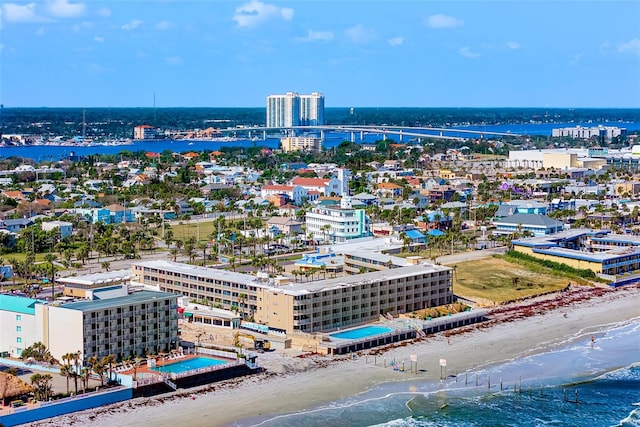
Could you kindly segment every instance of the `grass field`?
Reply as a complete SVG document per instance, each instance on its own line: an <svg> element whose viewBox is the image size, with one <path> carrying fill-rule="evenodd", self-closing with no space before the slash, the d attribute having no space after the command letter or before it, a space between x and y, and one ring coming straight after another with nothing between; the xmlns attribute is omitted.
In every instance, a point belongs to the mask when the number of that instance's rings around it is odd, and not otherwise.
<svg viewBox="0 0 640 427"><path fill-rule="evenodd" d="M454 276L453 292L457 295L479 301L485 300L498 303L558 290L565 288L570 281L575 282L574 278L570 279L541 266L526 266L509 262L497 257L491 257L457 264Z"/></svg>

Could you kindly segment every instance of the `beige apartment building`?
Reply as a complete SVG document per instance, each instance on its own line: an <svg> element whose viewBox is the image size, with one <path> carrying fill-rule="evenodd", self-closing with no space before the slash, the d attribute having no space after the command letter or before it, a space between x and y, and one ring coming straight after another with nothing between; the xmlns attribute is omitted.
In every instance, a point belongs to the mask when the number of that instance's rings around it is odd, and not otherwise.
<svg viewBox="0 0 640 427"><path fill-rule="evenodd" d="M322 143L322 139L313 137L286 137L280 139L282 150L286 152L297 151L315 152L316 153L321 151Z"/></svg>
<svg viewBox="0 0 640 427"><path fill-rule="evenodd" d="M177 348L178 340L178 325L177 298L176 294L148 291L140 291L124 296L98 300L78 302L59 305L51 305L39 304L35 306L36 334L56 359L61 360L62 355L81 351L81 359L85 361L90 356L102 357L111 354L118 359L170 351Z"/></svg>
<svg viewBox="0 0 640 427"><path fill-rule="evenodd" d="M423 264L400 267L380 272L374 272L306 283L285 284L277 285L272 281L245 274L163 261L148 261L134 264L132 268L133 280L141 284L155 286L158 290L179 293L196 300L204 300L219 304L224 308L238 307L240 311L253 316L256 322L290 333L295 331L308 333L326 331L377 320L381 314L389 313L395 315L451 303L453 299L451 268L437 265Z"/></svg>

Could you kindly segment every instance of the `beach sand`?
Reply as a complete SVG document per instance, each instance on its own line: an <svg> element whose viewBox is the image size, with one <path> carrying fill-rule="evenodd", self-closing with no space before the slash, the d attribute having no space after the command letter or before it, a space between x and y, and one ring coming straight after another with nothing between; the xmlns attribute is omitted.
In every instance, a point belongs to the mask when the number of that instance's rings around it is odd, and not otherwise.
<svg viewBox="0 0 640 427"><path fill-rule="evenodd" d="M491 364L539 352L577 337L595 334L606 325L640 318L640 287L632 286L615 290L593 288L573 289L569 292L532 300L499 308L495 313L495 320L454 331L430 336L419 342L397 345L375 355L362 353L353 358L342 356L340 360L324 357L290 358L273 353L266 356L264 365L279 373L267 373L149 398L143 398L34 423L34 426L78 425L99 427L116 426L171 426L178 425L203 426L247 425L249 419L305 410L339 399L366 391L377 385L387 382L405 382L408 391L414 381L439 380L441 373L439 359L447 359L447 375L456 374ZM419 373L409 372L410 354L417 355ZM388 364L394 359L399 363L405 360L405 372L394 371ZM383 366L386 357L387 367Z"/></svg>

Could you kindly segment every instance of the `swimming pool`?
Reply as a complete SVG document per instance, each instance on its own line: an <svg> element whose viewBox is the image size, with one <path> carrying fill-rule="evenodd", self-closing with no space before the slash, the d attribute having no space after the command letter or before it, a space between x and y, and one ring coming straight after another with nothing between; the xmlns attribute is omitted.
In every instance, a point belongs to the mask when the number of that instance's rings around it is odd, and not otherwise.
<svg viewBox="0 0 640 427"><path fill-rule="evenodd" d="M169 364L150 369L154 371L166 373L182 373L211 366L219 365L229 363L229 360L218 359L206 357L196 357Z"/></svg>
<svg viewBox="0 0 640 427"><path fill-rule="evenodd" d="M333 338L353 340L386 333L393 331L394 329L388 327L378 326L366 326L358 328L329 335Z"/></svg>

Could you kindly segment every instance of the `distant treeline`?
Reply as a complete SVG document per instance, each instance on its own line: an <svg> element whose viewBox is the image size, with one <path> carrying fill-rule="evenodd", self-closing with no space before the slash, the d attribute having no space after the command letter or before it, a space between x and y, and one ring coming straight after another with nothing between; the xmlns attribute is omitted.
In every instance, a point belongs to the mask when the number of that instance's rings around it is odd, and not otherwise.
<svg viewBox="0 0 640 427"><path fill-rule="evenodd" d="M183 130L209 127L222 128L250 125L265 125L265 108L63 108L12 108L6 107L2 109L1 128L3 134L28 134L72 137L83 134L83 111L85 118L85 135L89 137L116 138L131 137L133 126L147 124L163 129ZM357 108L325 108L325 119L328 124L423 126L444 127L462 125L482 125L520 123L582 123L590 121L596 122L640 122L640 109L555 109L533 108Z"/></svg>

